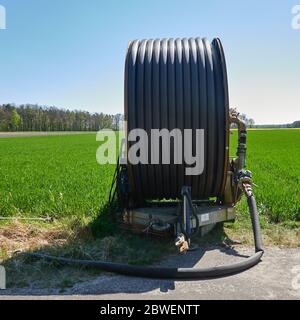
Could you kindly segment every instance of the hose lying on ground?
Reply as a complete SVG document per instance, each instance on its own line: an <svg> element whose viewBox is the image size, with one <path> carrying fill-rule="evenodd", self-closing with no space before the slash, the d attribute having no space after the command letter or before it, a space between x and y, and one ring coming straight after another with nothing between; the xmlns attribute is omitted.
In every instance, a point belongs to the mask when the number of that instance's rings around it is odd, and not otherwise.
<svg viewBox="0 0 300 320"><path fill-rule="evenodd" d="M147 267L109 262L89 260L82 260L51 256L46 254L34 253L23 253L24 255L53 261L57 261L63 264L75 266L75 265L98 268L104 271L113 272L121 274L139 277L141 277L175 279L189 279L212 278L226 276L238 273L254 266L259 262L263 254L261 236L258 213L254 196L250 194L247 198L253 229L255 248L256 253L243 261L229 265L206 268L183 268L161 267Z"/></svg>

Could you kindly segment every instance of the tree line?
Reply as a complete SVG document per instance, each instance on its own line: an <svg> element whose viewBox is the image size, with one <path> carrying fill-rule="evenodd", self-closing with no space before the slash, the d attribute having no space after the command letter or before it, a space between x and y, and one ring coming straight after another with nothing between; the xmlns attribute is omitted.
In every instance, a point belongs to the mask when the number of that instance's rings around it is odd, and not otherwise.
<svg viewBox="0 0 300 320"><path fill-rule="evenodd" d="M101 113L92 113L85 111L76 110L74 111L62 109L55 107L45 107L37 105L27 104L22 105L4 104L0 106L0 131L97 131L104 128L108 129L118 130L123 116L120 114L113 115Z"/></svg>
<svg viewBox="0 0 300 320"><path fill-rule="evenodd" d="M26 104L22 105L4 104L0 106L0 131L97 131L101 129L108 129L119 130L123 116L122 114L113 115L101 113L92 113L85 111L77 110L73 111L54 107L46 107L38 105ZM255 121L244 114L240 114L240 118L246 123L247 127L263 127L275 127L296 128L300 128L300 121L296 121L292 124L276 125L255 125Z"/></svg>
<svg viewBox="0 0 300 320"><path fill-rule="evenodd" d="M252 127L256 128L300 128L300 120L296 121L292 122L294 123L284 124L271 124L255 125Z"/></svg>

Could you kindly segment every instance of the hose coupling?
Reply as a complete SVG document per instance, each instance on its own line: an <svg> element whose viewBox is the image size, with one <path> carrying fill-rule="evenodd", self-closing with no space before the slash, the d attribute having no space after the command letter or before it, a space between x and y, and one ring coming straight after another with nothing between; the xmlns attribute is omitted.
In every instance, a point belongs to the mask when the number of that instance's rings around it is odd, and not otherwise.
<svg viewBox="0 0 300 320"><path fill-rule="evenodd" d="M189 246L188 242L185 238L184 234L180 233L175 240L175 246L178 247L180 253L187 253L188 249L189 251Z"/></svg>
<svg viewBox="0 0 300 320"><path fill-rule="evenodd" d="M237 176L237 180L239 188L244 191L247 197L249 197L253 195L252 186L253 184L251 171L247 170L242 170L238 172Z"/></svg>

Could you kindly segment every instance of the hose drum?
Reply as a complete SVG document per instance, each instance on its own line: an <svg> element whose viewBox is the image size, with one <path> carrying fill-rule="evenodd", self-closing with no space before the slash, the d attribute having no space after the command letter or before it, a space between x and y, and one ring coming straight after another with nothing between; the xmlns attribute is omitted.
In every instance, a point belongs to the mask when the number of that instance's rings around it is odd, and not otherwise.
<svg viewBox="0 0 300 320"><path fill-rule="evenodd" d="M196 230L199 230L200 221L199 216L203 217L204 212L215 215L208 225L220 220L215 219L220 210L229 209L239 198L242 193L246 194L252 223L256 254L230 265L215 266L208 268L189 268L136 266L105 261L71 259L39 253L23 253L27 256L58 262L62 264L99 268L106 271L135 276L171 279L179 279L212 278L234 274L250 268L259 263L263 253L258 211L252 189L251 171L244 170L246 147L246 125L238 119L238 113L234 110L229 113L227 76L223 50L219 39L214 39L211 44L207 39L189 39L137 40L130 43L127 53L125 68L125 119L127 123L127 145L129 149L134 142L130 137L133 129L142 129L146 133L148 154L152 156L152 129L171 131L175 129L196 131L198 129L204 130L203 149L203 171L197 175L187 175L185 170L188 163L180 164L174 161L176 156L172 151L178 151L176 142L170 145L170 153L173 157L168 165L161 161L164 146L157 142L160 161L154 163L148 159L141 163L134 164L128 161L126 166L123 162L118 162L109 196L110 206L117 191L123 201L124 210L119 214L125 227L143 227L131 230L149 231L150 223L154 222L152 213L162 218L164 213L156 211L163 208L151 206L151 213L143 208L131 208L130 202L137 204L142 200L183 198L184 215L183 224L174 209L170 206L171 211L167 215L168 222L163 224L157 223L156 228L166 230L165 225L173 226L178 236L177 228L180 223L180 232L189 231L177 241L186 242L188 250L192 226L184 227L191 222L189 208L196 221ZM229 169L229 122L237 124L239 137L237 156L231 163ZM194 208L190 190L194 199L203 200L210 197L216 197L225 202L203 207L198 211ZM193 153L198 150L198 140L193 137L188 141L184 140L184 144L191 146ZM144 142L144 137L140 136L139 143ZM115 183L117 188L112 193ZM147 222L147 229L143 228Z"/></svg>
<svg viewBox="0 0 300 320"><path fill-rule="evenodd" d="M181 186L186 185L192 187L192 195L194 199L205 199L209 197L222 197L224 191L226 175L228 167L229 121L229 110L227 76L225 60L222 46L219 39L215 39L210 43L207 39L195 38L176 39L136 40L130 43L127 52L125 67L125 119L127 123L127 136L132 129L140 128L145 130L148 136L149 160L147 164L128 165L129 183L134 197L145 199L171 199L180 198ZM170 164L151 164L150 156L151 152L151 129L167 129L171 131L175 129L192 129L193 134L197 129L203 129L204 135L204 171L198 175L186 175L187 163L176 164L174 160L174 143L170 143ZM192 144L193 154L196 149L196 140L193 135ZM161 158L163 150L161 143L159 153ZM128 147L132 146L132 142L128 141Z"/></svg>

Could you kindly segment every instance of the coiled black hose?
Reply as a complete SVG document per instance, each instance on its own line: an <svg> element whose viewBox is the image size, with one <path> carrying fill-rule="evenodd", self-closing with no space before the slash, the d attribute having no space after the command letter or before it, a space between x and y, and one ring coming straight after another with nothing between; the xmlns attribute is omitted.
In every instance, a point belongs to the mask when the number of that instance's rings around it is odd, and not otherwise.
<svg viewBox="0 0 300 320"><path fill-rule="evenodd" d="M212 278L220 277L238 273L254 266L259 262L263 254L261 236L258 213L254 196L252 195L247 197L251 219L252 221L253 231L256 253L243 261L229 265L213 267L211 268L182 268L160 267L152 267L132 266L132 265L101 261L85 260L71 259L60 257L51 256L46 254L34 253L24 253L25 255L37 258L40 258L53 261L57 261L63 264L84 266L89 267L98 268L105 271L118 273L131 276L155 278L178 279L189 279Z"/></svg>
<svg viewBox="0 0 300 320"><path fill-rule="evenodd" d="M124 114L127 121L127 136L132 129L140 128L145 130L149 138L148 145L150 156L152 140L151 129L168 129L171 133L172 129L179 129L183 135L185 129L192 129L193 133L192 144L193 155L197 148L195 134L197 129L204 129L204 171L197 175L185 175L186 163L175 164L175 140L170 145L170 164L164 165L161 160L155 164L148 159L148 164L141 163L134 165L128 163L129 182L133 197L138 202L145 200L162 199L175 199L180 198L182 185L192 186L192 199L205 199L209 197L222 197L227 176L228 162L229 109L227 75L225 58L220 39L215 39L211 42L204 38L184 38L182 39L162 39L136 40L131 42L128 47L125 66L125 107ZM159 155L161 159L164 147L158 142ZM135 142L128 141L128 148Z"/></svg>

